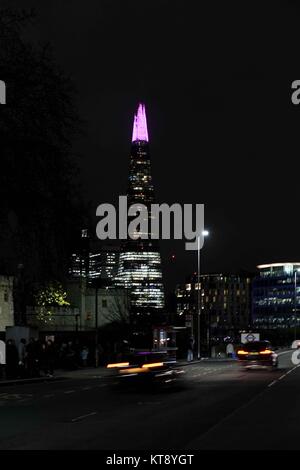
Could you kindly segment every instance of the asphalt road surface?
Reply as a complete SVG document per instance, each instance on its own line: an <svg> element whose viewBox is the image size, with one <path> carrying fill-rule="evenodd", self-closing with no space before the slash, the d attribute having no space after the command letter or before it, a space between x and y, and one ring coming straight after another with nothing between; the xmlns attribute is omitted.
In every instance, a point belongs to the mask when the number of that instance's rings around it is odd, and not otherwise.
<svg viewBox="0 0 300 470"><path fill-rule="evenodd" d="M245 371L237 362L206 362L186 366L185 386L181 389L172 391L141 392L134 390L121 391L111 386L111 380L105 374L83 375L56 382L15 385L0 388L0 450L28 449L32 450L49 449L159 450L234 449L299 449L300 409L300 368L294 366L290 359L291 353L280 355L279 369L275 371L261 370Z"/></svg>

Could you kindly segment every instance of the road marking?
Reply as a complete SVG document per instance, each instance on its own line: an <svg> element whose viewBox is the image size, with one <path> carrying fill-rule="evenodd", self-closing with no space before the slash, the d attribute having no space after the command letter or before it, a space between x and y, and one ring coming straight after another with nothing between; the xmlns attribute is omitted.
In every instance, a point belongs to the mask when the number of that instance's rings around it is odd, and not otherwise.
<svg viewBox="0 0 300 470"><path fill-rule="evenodd" d="M83 415L80 416L72 419L71 422L75 422L80 421L86 418L97 414L97 412L93 412Z"/></svg>
<svg viewBox="0 0 300 470"><path fill-rule="evenodd" d="M253 397L248 401L237 408L208 429L198 438L197 437L197 441L200 441L204 439L208 435L212 432L219 427L219 428L242 410L246 409L252 404L255 402L266 393L267 389L266 388ZM188 449L192 443L193 446L193 441L190 441L186 447L184 448ZM272 385L278 381L276 381L271 384L267 387L269 387ZM244 373L241 377L245 377ZM299 367L298 365L296 368Z"/></svg>
<svg viewBox="0 0 300 470"><path fill-rule="evenodd" d="M295 370L298 368L299 368L300 365L298 365L294 367L280 377L276 380L272 382L272 383L268 385L268 389L269 388L276 384L280 381L282 380L290 374Z"/></svg>
<svg viewBox="0 0 300 470"><path fill-rule="evenodd" d="M70 394L75 392L75 390L71 390L63 392L66 394Z"/></svg>
<svg viewBox="0 0 300 470"><path fill-rule="evenodd" d="M89 386L85 387L82 388L83 391L89 390L92 388Z"/></svg>
<svg viewBox="0 0 300 470"><path fill-rule="evenodd" d="M34 396L31 394L17 394L3 393L5 394L0 394L0 399L9 400L18 400L26 398L31 398Z"/></svg>
<svg viewBox="0 0 300 470"><path fill-rule="evenodd" d="M269 388L276 384L277 382L277 380L274 381L268 385Z"/></svg>

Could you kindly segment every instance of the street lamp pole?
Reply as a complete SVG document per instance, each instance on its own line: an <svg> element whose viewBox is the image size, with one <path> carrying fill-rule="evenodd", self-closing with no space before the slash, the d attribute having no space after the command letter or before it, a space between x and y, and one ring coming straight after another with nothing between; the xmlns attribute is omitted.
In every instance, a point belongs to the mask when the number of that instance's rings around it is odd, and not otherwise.
<svg viewBox="0 0 300 470"><path fill-rule="evenodd" d="M197 331L197 335L198 355L198 361L201 357L201 347L200 342L201 342L200 338L201 336L201 323L200 325L201 317L201 297L200 280L201 276L200 275L200 250L201 252L200 243L200 235L198 238L198 274L197 278L198 288L198 318L197 327L198 325Z"/></svg>
<svg viewBox="0 0 300 470"><path fill-rule="evenodd" d="M98 286L96 283L95 290L95 366L98 367L99 358L98 355Z"/></svg>
<svg viewBox="0 0 300 470"><path fill-rule="evenodd" d="M295 274L294 295L294 313L295 317L294 326L294 338L296 341L297 337L297 270L295 270Z"/></svg>
<svg viewBox="0 0 300 470"><path fill-rule="evenodd" d="M198 239L198 273L197 277L198 289L198 318L197 327L198 325L197 332L197 337L198 355L197 353L198 361L201 357L201 317L202 305L201 290L200 286L201 276L201 264L200 259L201 245L201 236L199 236ZM205 229L202 233L202 237L207 237L210 233L206 230Z"/></svg>

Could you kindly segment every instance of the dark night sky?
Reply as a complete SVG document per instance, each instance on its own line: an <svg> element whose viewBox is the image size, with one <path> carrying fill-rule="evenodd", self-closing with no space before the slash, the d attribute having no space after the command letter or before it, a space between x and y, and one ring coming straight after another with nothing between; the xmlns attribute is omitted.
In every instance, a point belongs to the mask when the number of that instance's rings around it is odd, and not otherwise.
<svg viewBox="0 0 300 470"><path fill-rule="evenodd" d="M206 225L212 233L202 253L203 269L207 271L235 271L241 268L253 270L260 262L300 260L300 241L298 225L299 176L298 165L300 125L300 109L291 104L291 82L300 78L299 62L300 12L295 2L287 2L281 7L269 2L264 6L249 2L207 2L208 6L196 6L197 2L182 0L91 0L84 2L77 0L10 0L3 5L36 8L37 18L29 31L32 41L48 41L52 44L56 61L74 81L78 90L78 107L80 114L86 121L86 135L74 144L75 151L82 154L81 165L84 191L95 207L102 202L114 202L119 194L125 194L126 188L133 114L139 100L146 102L154 180L158 202L206 203ZM196 267L196 253L185 253L183 242L164 242L162 246L165 274L170 286L185 279ZM175 264L168 260L173 251L177 256Z"/></svg>

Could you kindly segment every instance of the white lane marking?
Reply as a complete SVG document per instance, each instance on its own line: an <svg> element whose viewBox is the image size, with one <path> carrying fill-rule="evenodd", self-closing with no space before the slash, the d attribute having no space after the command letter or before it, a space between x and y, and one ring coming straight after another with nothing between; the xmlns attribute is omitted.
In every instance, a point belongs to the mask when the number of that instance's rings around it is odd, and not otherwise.
<svg viewBox="0 0 300 470"><path fill-rule="evenodd" d="M247 402L242 405L234 410L234 411L230 413L202 434L199 440L203 440L208 435L223 424L223 423L227 421L235 415L242 410L247 408L259 398L265 394L267 389L264 389ZM269 387L273 385L279 381L277 380L273 382L267 387ZM298 366L294 367L291 371L291 372L300 367L300 363ZM186 448L192 443L190 441L188 445ZM240 377L245 377L245 374L242 376Z"/></svg>
<svg viewBox="0 0 300 470"><path fill-rule="evenodd" d="M89 386L85 387L82 388L83 391L89 390L92 388Z"/></svg>
<svg viewBox="0 0 300 470"><path fill-rule="evenodd" d="M282 380L290 374L295 370L300 367L300 365L298 365L294 367L280 377L276 380L272 382L272 383L268 385L269 388L276 384L280 381Z"/></svg>
<svg viewBox="0 0 300 470"><path fill-rule="evenodd" d="M80 416L72 419L71 422L75 422L80 421L86 418L97 414L97 412L93 412L83 415Z"/></svg>
<svg viewBox="0 0 300 470"><path fill-rule="evenodd" d="M274 381L268 385L269 388L276 384L277 382L277 380Z"/></svg>
<svg viewBox="0 0 300 470"><path fill-rule="evenodd" d="M63 392L66 394L70 394L75 392L75 390L71 390Z"/></svg>
<svg viewBox="0 0 300 470"><path fill-rule="evenodd" d="M33 394L19 394L7 393L3 393L5 394L0 394L0 399L9 400L18 400L25 399L23 398L29 399L33 397Z"/></svg>

